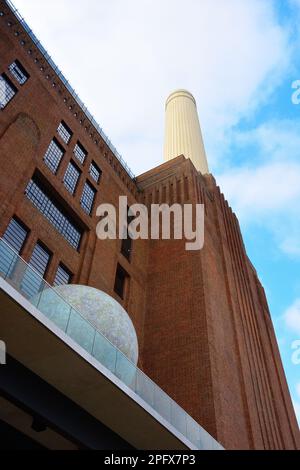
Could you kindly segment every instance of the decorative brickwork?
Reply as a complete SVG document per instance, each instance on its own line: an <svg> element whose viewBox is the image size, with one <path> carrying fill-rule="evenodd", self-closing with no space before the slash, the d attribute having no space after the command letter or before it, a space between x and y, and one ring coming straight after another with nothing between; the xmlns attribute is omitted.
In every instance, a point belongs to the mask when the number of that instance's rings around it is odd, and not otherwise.
<svg viewBox="0 0 300 470"><path fill-rule="evenodd" d="M11 76L11 80L18 91L0 114L0 237L4 234L13 216L29 230L21 255L28 262L38 241L52 253L45 277L53 285L60 265L72 274L73 283L97 288L114 297L128 311L137 332L140 352L139 366L227 449L300 449L299 431L285 377L264 290L246 253L237 219L211 175L203 177L184 156L179 156L133 180L95 128L4 1L0 0L0 73L8 74L9 66L17 59L28 74L28 79L22 86ZM120 195L128 196L128 203L201 203L205 204L205 245L201 252L185 252L185 240L133 241L130 259L121 254L122 241L99 241L96 236L96 207L101 203L110 203L117 206ZM24 194L33 176L83 233L79 251L73 248ZM65 152L55 175L45 164L44 157L50 143L55 137ZM80 203L86 181L97 191L91 216L83 210ZM73 194L64 186L64 177L70 162L80 169L80 175ZM128 275L122 300L115 291L116 272L119 265ZM67 146L56 131L62 120L73 133ZM88 155L80 162L73 154L78 140ZM98 185L91 176L90 168L93 161L102 174Z"/></svg>

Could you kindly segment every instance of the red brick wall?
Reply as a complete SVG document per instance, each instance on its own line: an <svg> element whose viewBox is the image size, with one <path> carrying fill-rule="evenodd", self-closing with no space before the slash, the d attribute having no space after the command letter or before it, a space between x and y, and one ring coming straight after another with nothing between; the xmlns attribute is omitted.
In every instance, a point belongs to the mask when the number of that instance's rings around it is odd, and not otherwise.
<svg viewBox="0 0 300 470"><path fill-rule="evenodd" d="M202 177L188 160L181 156L152 170L132 181L105 143L83 116L78 106L11 15L0 17L0 73L7 72L8 67L15 59L19 60L30 74L28 82L22 87L16 84L19 90L18 94L0 114L0 236L3 234L12 216L17 215L31 230L22 255L28 261L36 242L40 240L54 253L45 279L52 283L60 261L74 273L74 283L89 285L105 291L121 302L130 314L138 334L140 350L140 367L227 448L240 449L299 448L299 434L263 289L245 252L238 223L212 176ZM131 263L120 254L121 241L99 241L96 236L97 217L88 217L80 207L80 197L84 181L90 178L88 172L90 160L95 161L103 173L98 192L95 207L103 202L117 204L119 195L127 195L130 203L138 201L149 205L153 202L205 203L205 244L202 252L186 252L184 241L173 240L143 241L134 242ZM52 193L61 198L61 204L84 226L85 232L79 253L73 249L23 195L26 187L35 170L39 172L50 186ZM66 153L58 173L55 177L44 164L43 158L50 142L56 134L56 129L63 119L74 134L68 146L62 143ZM78 139L90 154L82 170L81 181L73 198L64 187L62 179ZM119 262L131 276L127 298L123 302L114 292L115 272ZM1 9L8 12L5 2L0 0Z"/></svg>
<svg viewBox="0 0 300 470"><path fill-rule="evenodd" d="M142 344L143 332L143 316L145 297L147 246L142 242L137 242L134 247L130 264L121 253L121 241L102 242L96 238L96 225L98 221L95 215L96 208L101 202L117 204L119 195L127 196L130 204L136 201L138 190L137 186L127 174L109 148L83 116L79 108L34 46L29 38L16 23L12 15L8 14L0 18L0 73L5 73L19 90L17 94L4 110L0 111L0 157L1 161L0 184L0 235L3 234L10 220L14 215L20 218L31 231L22 255L27 262L30 258L36 241L41 240L53 254L46 278L51 284L60 261L74 274L74 283L91 285L104 291L113 296L127 308L135 324ZM23 194L27 185L36 170L50 185L52 193L61 198L61 203L85 228L84 235L79 252L73 249L65 240L32 205ZM53 137L56 137L66 152L57 174L53 175L43 161L45 153ZM123 302L114 292L115 275L118 262L122 265L131 277L129 294ZM98 191L93 212L93 217L89 217L80 207L80 199L84 183L88 179ZM72 159L83 172L74 197L69 193L62 182L68 164ZM9 74L8 67L17 58L30 75L30 79L21 87ZM61 140L56 131L59 124L63 119L74 134L68 146ZM73 157L73 149L78 139L88 152L88 157L83 167ZM89 167L92 160L101 168L103 173L99 186L90 178ZM25 46L20 45L22 40L26 42ZM6 5L3 10L8 13ZM1 7L6 2L0 2ZM13 23L9 28L8 22Z"/></svg>
<svg viewBox="0 0 300 470"><path fill-rule="evenodd" d="M217 186L212 176L203 177L197 173L190 162L180 157L138 178L139 185L144 189L146 201L151 202L152 195L166 193L168 200L159 202L197 202L205 204L205 243L202 252L185 252L184 243L175 240L150 242L145 331L143 358L145 371L168 393L228 449L290 449L299 448L299 432L284 374L264 291L246 254L238 222ZM183 189L182 181L188 181L188 195ZM170 191L171 184L180 192ZM168 197L173 193L173 201Z"/></svg>

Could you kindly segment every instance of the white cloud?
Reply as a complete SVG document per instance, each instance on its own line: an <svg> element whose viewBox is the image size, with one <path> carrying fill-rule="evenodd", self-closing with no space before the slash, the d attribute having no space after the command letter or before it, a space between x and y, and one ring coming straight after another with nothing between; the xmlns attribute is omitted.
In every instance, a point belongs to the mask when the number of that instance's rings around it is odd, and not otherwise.
<svg viewBox="0 0 300 470"><path fill-rule="evenodd" d="M229 137L237 155L246 151L245 161L248 163L234 168L227 168L217 176L217 180L233 208L236 212L244 228L248 228L254 225L262 225L271 232L281 250L292 257L300 257L300 207L298 203L300 199L300 120L271 120L254 129L243 132L236 132Z"/></svg>
<svg viewBox="0 0 300 470"><path fill-rule="evenodd" d="M294 258L299 258L300 256L300 233L299 224L292 233L291 235L285 234L284 239L280 242L279 246L282 251L288 255L289 255Z"/></svg>
<svg viewBox="0 0 300 470"><path fill-rule="evenodd" d="M278 213L280 211L285 212L298 211L297 201L300 197L300 164L294 163L271 163L254 168L248 167L237 168L229 171L218 177L218 181L241 218L252 221L259 216L271 215L272 211Z"/></svg>
<svg viewBox="0 0 300 470"><path fill-rule="evenodd" d="M164 102L168 94L176 88L188 88L196 97L210 165L214 172L219 172L218 181L239 217L248 225L258 221L271 229L284 252L300 255L299 210L294 206L300 195L300 122L272 121L251 132L237 133L234 127L242 119L248 118L268 100L292 66L293 50L289 28L279 24L274 11L274 2L270 0L85 0L53 0L47 3L36 0L13 0L64 73L137 175L162 162L164 123ZM253 147L253 160L245 166L228 170L228 156L232 144L238 148ZM286 312L284 318L287 326L295 332L300 332L300 298ZM300 421L300 401L294 405ZM300 0L290 0L300 5Z"/></svg>
<svg viewBox="0 0 300 470"><path fill-rule="evenodd" d="M300 135L299 131L300 123L299 119L274 119L263 122L259 127L242 132L238 131L232 132L230 136L231 143L236 144L240 149L250 146L255 150L253 157L253 163L256 164L258 160L261 162L292 161L300 161Z"/></svg>
<svg viewBox="0 0 300 470"><path fill-rule="evenodd" d="M272 236L280 250L293 258L300 257L300 208L297 202L300 198L300 163L271 163L254 168L246 168L236 169L222 175L217 180L238 217L243 229L248 230L264 227Z"/></svg>
<svg viewBox="0 0 300 470"><path fill-rule="evenodd" d="M266 100L270 93L282 78L290 62L289 31L277 23L272 1L268 0L203 0L199 1L191 0L87 0L83 8L82 0L53 0L47 3L36 0L14 0L46 47L91 109L135 172L139 173L160 163L162 158L164 115L164 100L173 89L183 87L190 89L197 99L210 161L214 166L220 156L219 148L225 145L224 137L228 129Z"/></svg>
<svg viewBox="0 0 300 470"><path fill-rule="evenodd" d="M296 299L294 303L286 310L284 314L284 318L286 326L296 334L300 334L300 299Z"/></svg>
<svg viewBox="0 0 300 470"><path fill-rule="evenodd" d="M300 239L296 224L292 221L294 200L299 197L299 162L287 160L286 155L300 155L300 134L295 123L274 121L246 133L238 133L233 129L240 119L250 116L257 108L266 102L291 65L291 58L294 51L291 45L289 28L281 26L277 21L272 0L248 0L163 0L87 0L83 9L81 0L53 0L47 3L36 0L14 0L34 31L95 116L134 172L138 174L162 162L164 123L164 100L174 88L183 87L190 89L196 96L211 168L216 173L224 170L219 180L223 190L242 220L253 221L266 220L274 233L282 250L291 255L300 255ZM257 145L253 150L253 165L224 172L233 162L228 161L229 150L233 143L238 146ZM284 226L271 218L277 212L284 217Z"/></svg>

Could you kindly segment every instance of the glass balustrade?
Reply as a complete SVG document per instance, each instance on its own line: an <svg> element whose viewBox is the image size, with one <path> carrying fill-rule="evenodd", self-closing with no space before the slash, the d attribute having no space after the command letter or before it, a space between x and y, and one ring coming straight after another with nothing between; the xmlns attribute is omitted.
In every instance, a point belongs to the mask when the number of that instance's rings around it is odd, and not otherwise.
<svg viewBox="0 0 300 470"><path fill-rule="evenodd" d="M71 338L101 364L118 378L132 391L199 449L214 450L219 450L223 448L206 431L173 400L139 369L120 351L62 297L30 266L4 241L0 238L0 276L3 278L54 324Z"/></svg>

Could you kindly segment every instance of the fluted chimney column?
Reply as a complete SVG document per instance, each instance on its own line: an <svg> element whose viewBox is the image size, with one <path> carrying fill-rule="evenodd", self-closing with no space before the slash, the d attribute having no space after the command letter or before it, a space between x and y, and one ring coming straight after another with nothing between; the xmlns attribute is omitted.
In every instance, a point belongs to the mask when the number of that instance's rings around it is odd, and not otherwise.
<svg viewBox="0 0 300 470"><path fill-rule="evenodd" d="M208 165L202 136L197 109L196 101L192 94L185 90L177 90L170 95L166 103L166 116L165 135L164 158L166 162L180 155L183 155L191 160L197 170L204 174L209 173Z"/></svg>

